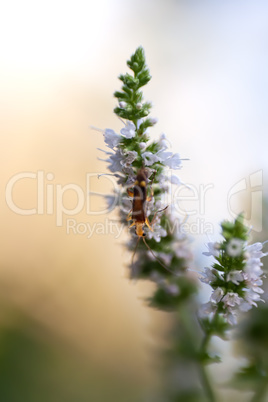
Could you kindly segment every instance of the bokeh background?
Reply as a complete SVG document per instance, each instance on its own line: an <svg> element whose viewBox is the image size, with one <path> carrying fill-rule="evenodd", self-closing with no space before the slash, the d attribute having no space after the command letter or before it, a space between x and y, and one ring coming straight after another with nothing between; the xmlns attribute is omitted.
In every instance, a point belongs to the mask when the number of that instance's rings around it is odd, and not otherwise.
<svg viewBox="0 0 268 402"><path fill-rule="evenodd" d="M182 200L182 208L195 212L188 220L197 271L205 264L200 255L208 238L218 238L219 222L244 210L249 224L256 224L255 239L263 239L265 207L260 200L266 196L267 181L268 27L268 3L264 1L213 1L149 0L145 1L101 0L54 1L12 0L2 4L0 12L0 162L0 214L1 218L0 235L0 398L2 402L69 401L149 401L152 389L156 390L161 383L158 372L159 352L165 345L165 336L171 325L169 317L148 308L143 299L151 293L149 284L129 282L126 267L131 257L122 246L126 232L118 239L111 233L94 233L89 240L86 235L67 231L68 216L64 215L62 227L56 224L56 191L68 184L80 186L87 198L86 179L88 173L106 172L105 164L96 158L104 156L96 148L104 148L102 135L89 126L120 130L122 123L112 114L115 103L112 93L121 86L116 76L126 71L126 61L139 45L143 45L153 79L145 90L146 99L154 102L153 115L160 121L150 133L153 139L163 132L169 137L174 151L188 159L180 172L181 180L193 186L199 193L202 186L210 185L201 208L200 200ZM48 186L54 190L52 210L48 213L46 201L43 214L21 215L14 212L6 200L6 187L14 175L26 172L33 174L44 172L44 197ZM37 208L37 180L24 178L15 184L12 195L14 203L22 209ZM108 215L90 215L84 208L73 216L77 223L105 224ZM91 191L105 193L111 192L110 183L104 178L92 182ZM64 205L68 210L76 207L77 199L73 190L64 193ZM97 209L105 202L102 197L92 196L92 206ZM184 196L192 196L186 188ZM108 218L116 219L115 213Z"/></svg>

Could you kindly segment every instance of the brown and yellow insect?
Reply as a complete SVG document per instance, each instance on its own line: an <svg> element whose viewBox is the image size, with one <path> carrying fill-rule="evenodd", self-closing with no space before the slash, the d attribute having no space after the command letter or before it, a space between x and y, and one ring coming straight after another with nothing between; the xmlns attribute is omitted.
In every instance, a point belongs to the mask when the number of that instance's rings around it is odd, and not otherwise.
<svg viewBox="0 0 268 402"><path fill-rule="evenodd" d="M152 226L157 213L161 212L167 209L167 206L163 209L156 212L150 224L147 214L146 206L147 202L151 200L153 195L152 187L149 197L147 193L148 183L148 173L146 168L141 168L137 173L136 179L134 183L133 188L129 188L127 192L130 197L133 197L132 208L128 215L127 220L128 221L132 220L133 221L129 227L130 228L135 226L135 231L138 238L136 246L133 253L132 264L134 259L135 254L140 238L142 238L144 243L148 249L154 257L159 263L163 267L170 272L171 272L159 259L147 243L145 239L144 225L146 225L152 232L153 230Z"/></svg>
<svg viewBox="0 0 268 402"><path fill-rule="evenodd" d="M128 195L133 197L132 209L128 215L127 220L131 220L133 221L129 227L135 226L137 236L140 237L146 236L143 229L145 223L152 232L153 230L150 224L147 216L146 205L147 201L150 201L152 194L152 189L151 192L151 196L147 197L148 174L145 168L143 168L138 171L134 185L132 189L128 189Z"/></svg>

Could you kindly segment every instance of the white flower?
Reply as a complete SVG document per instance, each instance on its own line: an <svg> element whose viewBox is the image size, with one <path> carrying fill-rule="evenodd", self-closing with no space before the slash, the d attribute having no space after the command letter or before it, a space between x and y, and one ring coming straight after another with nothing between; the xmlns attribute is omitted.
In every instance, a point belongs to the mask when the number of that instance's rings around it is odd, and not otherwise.
<svg viewBox="0 0 268 402"><path fill-rule="evenodd" d="M157 123L158 121L158 119L156 118L149 118L151 124L153 125Z"/></svg>
<svg viewBox="0 0 268 402"><path fill-rule="evenodd" d="M185 261L189 261L193 259L193 256L188 246L188 245L178 242L178 243L175 250L175 255L177 258L181 258L187 260Z"/></svg>
<svg viewBox="0 0 268 402"><path fill-rule="evenodd" d="M227 322L231 325L236 325L237 323L237 317L234 311L232 310L228 310L224 315L227 320Z"/></svg>
<svg viewBox="0 0 268 402"><path fill-rule="evenodd" d="M157 201L153 203L155 204L153 204L155 209L157 210L161 210L165 208L166 206L166 204L164 205L162 200L157 200ZM159 214L158 217L159 219Z"/></svg>
<svg viewBox="0 0 268 402"><path fill-rule="evenodd" d="M260 294L253 291L254 290L248 289L244 289L246 293L245 294L244 299L239 308L241 311L245 312L249 311L252 307L253 306L258 307L257 303L256 302L260 301L265 302L264 300L260 298Z"/></svg>
<svg viewBox="0 0 268 402"><path fill-rule="evenodd" d="M155 154L151 153L153 152L147 151L143 153L142 156L144 160L144 162L146 166L150 166L154 164L156 162L160 161L159 157Z"/></svg>
<svg viewBox="0 0 268 402"><path fill-rule="evenodd" d="M118 205L118 194L113 194L115 195L106 195L104 196L107 204L107 209L110 211L112 211L115 207L116 206Z"/></svg>
<svg viewBox="0 0 268 402"><path fill-rule="evenodd" d="M255 292L250 289L245 289L246 292L244 298L245 303L241 306L243 308L240 310L245 311L249 310L252 306L258 307L256 302L260 301L265 302L263 301L265 300L261 299L260 294Z"/></svg>
<svg viewBox="0 0 268 402"><path fill-rule="evenodd" d="M215 289L212 294L210 299L212 303L213 303L217 304L222 298L224 294L223 290L219 287Z"/></svg>
<svg viewBox="0 0 268 402"><path fill-rule="evenodd" d="M255 275L260 276L263 274L263 271L261 267L263 266L262 262L258 259L251 258L246 261L245 273L246 272L252 274L254 273Z"/></svg>
<svg viewBox="0 0 268 402"><path fill-rule="evenodd" d="M173 153L169 151L165 151L164 149L159 149L161 150L157 152L157 156L158 156L160 162L165 163L166 163L167 160L173 156Z"/></svg>
<svg viewBox="0 0 268 402"><path fill-rule="evenodd" d="M113 153L112 152L108 152L100 148L97 148L98 150L106 154L107 155L113 155ZM98 158L98 159L104 161L108 161L106 159L102 159ZM115 150L112 151L115 152Z"/></svg>
<svg viewBox="0 0 268 402"><path fill-rule="evenodd" d="M236 257L240 256L243 250L243 246L244 242L240 239L236 238L232 238L228 243L226 249L227 254L231 257Z"/></svg>
<svg viewBox="0 0 268 402"><path fill-rule="evenodd" d="M111 155L106 161L109 163L108 168L111 172L122 172L122 163L121 163L123 159L123 153L121 149L119 149L113 154L111 154Z"/></svg>
<svg viewBox="0 0 268 402"><path fill-rule="evenodd" d="M134 172L129 172L128 178L126 182L124 182L124 185L127 187L132 187L134 184L136 178L136 174L135 176Z"/></svg>
<svg viewBox="0 0 268 402"><path fill-rule="evenodd" d="M258 286L262 286L263 284L263 282L261 278L257 275L251 272L252 273L249 272L245 273L244 274L244 280L246 281L247 287L245 290L250 290L256 293L258 293L260 294L264 293L263 289L262 289Z"/></svg>
<svg viewBox="0 0 268 402"><path fill-rule="evenodd" d="M129 121L128 121L126 125L120 132L124 137L129 139L134 137L136 132L136 128L134 123Z"/></svg>
<svg viewBox="0 0 268 402"><path fill-rule="evenodd" d="M120 101L119 103L119 107L123 109L125 109L127 105L128 104L124 101Z"/></svg>
<svg viewBox="0 0 268 402"><path fill-rule="evenodd" d="M163 261L166 266L169 266L173 257L172 253L167 254L163 252L159 252L158 255L158 256L161 260L162 261Z"/></svg>
<svg viewBox="0 0 268 402"><path fill-rule="evenodd" d="M261 251L264 244L260 243L256 243L254 244L246 247L246 266L244 272L245 270L246 276L246 280L253 281L260 277L262 274L263 276L263 272L262 268L263 264L260 259L268 254Z"/></svg>
<svg viewBox="0 0 268 402"><path fill-rule="evenodd" d="M174 154L172 152L168 152L164 150L167 148L163 148L158 151L157 154L158 158L159 156L159 161L164 164L168 167L172 169L180 169L181 167L181 160L178 153Z"/></svg>
<svg viewBox="0 0 268 402"><path fill-rule="evenodd" d="M238 295L237 293L232 292L228 292L222 299L222 300L224 303L225 307L235 307L236 304L239 305L241 301L241 299Z"/></svg>
<svg viewBox="0 0 268 402"><path fill-rule="evenodd" d="M244 279L244 274L243 276L242 271L232 270L234 271L230 271L227 275L227 281L233 282L234 284L239 285L239 282L242 282Z"/></svg>
<svg viewBox="0 0 268 402"><path fill-rule="evenodd" d="M136 106L137 110L141 110L142 108L142 102L141 104L140 102L136 104Z"/></svg>
<svg viewBox="0 0 268 402"><path fill-rule="evenodd" d="M138 118L137 125L137 129L139 129L144 120L145 119L141 118L139 120ZM146 133L146 129L145 132L143 133Z"/></svg>
<svg viewBox="0 0 268 402"><path fill-rule="evenodd" d="M163 286L165 283L165 279L160 273L156 271L152 271L152 273L150 275L150 279L158 284L158 285Z"/></svg>
<svg viewBox="0 0 268 402"><path fill-rule="evenodd" d="M249 311L252 307L252 305L244 300L243 300L240 305L239 308L240 311L245 312Z"/></svg>
<svg viewBox="0 0 268 402"><path fill-rule="evenodd" d="M147 216L150 216L153 212L155 209L155 199L153 195L150 200L146 202L146 208ZM159 216L156 216L154 222L154 227L155 225L155 224L159 223L160 220Z"/></svg>
<svg viewBox="0 0 268 402"><path fill-rule="evenodd" d="M169 146L169 141L168 141L166 136L163 132L160 137L160 139L158 143L159 146L161 151L166 150Z"/></svg>
<svg viewBox="0 0 268 402"><path fill-rule="evenodd" d="M260 250L262 250L263 246L264 243L256 242L258 243L255 243L246 247L246 250L249 254L251 259L252 258L259 258L259 259L267 255L267 253L264 253Z"/></svg>
<svg viewBox="0 0 268 402"><path fill-rule="evenodd" d="M166 237L167 235L167 231L159 224L154 224L153 231L154 232L152 232L148 230L147 234L147 238L150 239L154 238L153 239L157 242L160 242L162 237Z"/></svg>
<svg viewBox="0 0 268 402"><path fill-rule="evenodd" d="M140 142L139 145L140 149L143 150L146 148L146 143L144 142Z"/></svg>
<svg viewBox="0 0 268 402"><path fill-rule="evenodd" d="M114 130L110 129L105 129L104 134L104 140L108 147L112 149L118 145L121 139L121 136L114 132Z"/></svg>
<svg viewBox="0 0 268 402"><path fill-rule="evenodd" d="M175 284L170 284L166 285L165 289L167 292L168 293L172 295L172 296L176 296L179 295L180 292L178 286Z"/></svg>
<svg viewBox="0 0 268 402"><path fill-rule="evenodd" d="M119 203L120 208L120 212L126 215L128 214L132 207L132 202L129 198L121 197L119 201L120 201L120 205ZM123 218L126 219L126 216Z"/></svg>
<svg viewBox="0 0 268 402"><path fill-rule="evenodd" d="M126 157L120 162L123 167L129 167L132 163L137 157L138 153L135 151L128 151L125 153Z"/></svg>
<svg viewBox="0 0 268 402"><path fill-rule="evenodd" d="M252 282L257 283L258 287L260 285L262 285L262 280L260 279L263 274L263 272L258 266L258 269L257 270L255 266L247 266L247 264L244 270L244 279L248 282Z"/></svg>
<svg viewBox="0 0 268 402"><path fill-rule="evenodd" d="M178 153L174 154L169 158L165 160L165 165L172 169L180 169L181 167L181 160Z"/></svg>
<svg viewBox="0 0 268 402"><path fill-rule="evenodd" d="M216 305L211 303L212 302L209 302L202 304L199 310L199 315L204 318L207 318L207 314L208 315L215 312L216 308L217 308Z"/></svg>
<svg viewBox="0 0 268 402"><path fill-rule="evenodd" d="M167 283L166 279L156 271L153 271L150 276L150 279L156 283L158 284L158 286L165 290L168 293L173 296L177 296L180 292L178 285L174 283ZM158 257L163 257L162 254L158 253Z"/></svg>
<svg viewBox="0 0 268 402"><path fill-rule="evenodd" d="M206 267L204 272L201 272L201 275L203 275L203 279L202 277L200 278L201 282L209 284L210 283L214 281L215 281L216 277L212 270L210 268Z"/></svg>
<svg viewBox="0 0 268 402"><path fill-rule="evenodd" d="M249 306L246 305L245 308L251 308L252 305L257 306L256 301L260 301L260 294L264 293L263 289L259 287L263 285L262 277L263 277L262 263L260 259L267 254L262 252L263 243L256 243L246 247L247 253L246 266L245 266L243 275L247 285L245 289L246 292L245 299Z"/></svg>
<svg viewBox="0 0 268 402"><path fill-rule="evenodd" d="M208 248L208 252L203 252L202 254L206 256L210 256L219 257L219 245L220 247L219 243L215 242L216 243L210 242L206 244L207 248Z"/></svg>
<svg viewBox="0 0 268 402"><path fill-rule="evenodd" d="M162 190L167 193L169 192L171 185L170 187L170 183L169 180L168 180L166 175L162 174L160 174L159 177L159 184Z"/></svg>
<svg viewBox="0 0 268 402"><path fill-rule="evenodd" d="M171 175L169 178L169 179L171 183L171 184L180 185L181 183L181 182L178 176L174 175Z"/></svg>

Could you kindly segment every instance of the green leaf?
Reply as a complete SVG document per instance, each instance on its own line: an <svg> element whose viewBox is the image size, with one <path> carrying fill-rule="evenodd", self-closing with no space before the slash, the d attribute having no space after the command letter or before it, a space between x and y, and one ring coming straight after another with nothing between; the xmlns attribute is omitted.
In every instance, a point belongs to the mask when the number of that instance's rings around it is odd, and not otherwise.
<svg viewBox="0 0 268 402"><path fill-rule="evenodd" d="M168 311L177 310L179 305L189 299L190 296L197 292L197 288L195 282L194 282L186 277L181 276L175 280L174 279L171 283L177 284L179 291L176 295L170 293L163 287L158 287L153 296L149 299L150 305L156 308L161 310Z"/></svg>
<svg viewBox="0 0 268 402"><path fill-rule="evenodd" d="M123 100L125 101L129 99L129 97L127 93L117 91L114 93L114 97L118 98L119 100Z"/></svg>
<svg viewBox="0 0 268 402"><path fill-rule="evenodd" d="M200 323L205 333L208 334L222 338L224 341L226 338L226 333L230 328L230 326L224 317L220 314L218 314L216 320L212 318L212 319L207 317L200 319Z"/></svg>
<svg viewBox="0 0 268 402"><path fill-rule="evenodd" d="M217 363L221 363L222 360L221 360L220 356L216 355L213 356L208 353L204 353L204 354L200 356L200 359L202 363L206 365L209 364Z"/></svg>
<svg viewBox="0 0 268 402"><path fill-rule="evenodd" d="M244 225L243 220L243 214L238 215L238 216L234 222L227 221L223 221L221 225L222 229L222 234L224 238L228 241L232 238L237 238L243 240L247 240L248 236L248 228Z"/></svg>
<svg viewBox="0 0 268 402"><path fill-rule="evenodd" d="M258 387L257 384L259 384L263 382L266 378L268 383L268 375L266 371L262 370L258 367L258 365L253 362L248 364L248 365L243 367L237 372L232 380L232 386L241 387L245 387L248 389L250 389Z"/></svg>

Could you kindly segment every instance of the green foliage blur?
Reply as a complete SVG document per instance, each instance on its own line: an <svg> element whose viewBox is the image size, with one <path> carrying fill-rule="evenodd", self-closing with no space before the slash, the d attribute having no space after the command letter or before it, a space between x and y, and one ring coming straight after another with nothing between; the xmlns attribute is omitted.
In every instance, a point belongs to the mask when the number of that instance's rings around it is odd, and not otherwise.
<svg viewBox="0 0 268 402"><path fill-rule="evenodd" d="M0 329L0 402L84 402L139 401L140 397L137 384L121 380L118 375L114 375L111 371L92 363L89 358L71 344L69 344L51 331L16 308L0 303L1 318Z"/></svg>

